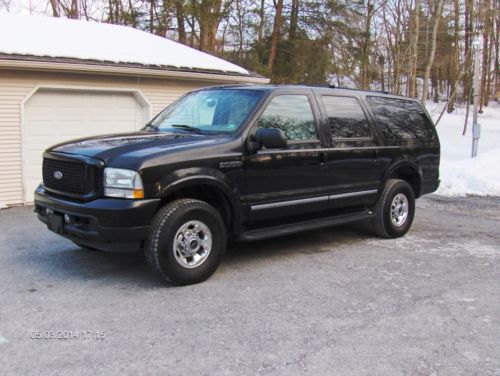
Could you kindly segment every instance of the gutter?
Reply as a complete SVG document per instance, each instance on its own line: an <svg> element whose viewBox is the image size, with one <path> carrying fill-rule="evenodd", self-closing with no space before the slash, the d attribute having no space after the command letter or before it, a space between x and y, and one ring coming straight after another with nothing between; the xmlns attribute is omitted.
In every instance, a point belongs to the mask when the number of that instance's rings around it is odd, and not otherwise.
<svg viewBox="0 0 500 376"><path fill-rule="evenodd" d="M226 73L220 73L162 69L161 67L153 68L147 68L138 66L116 65L104 65L84 63L76 63L35 60L11 59L0 59L0 68L20 70L65 72L76 73L89 73L125 76L157 77L202 81L211 81L237 83L267 84L271 81L268 78L260 76L250 76Z"/></svg>

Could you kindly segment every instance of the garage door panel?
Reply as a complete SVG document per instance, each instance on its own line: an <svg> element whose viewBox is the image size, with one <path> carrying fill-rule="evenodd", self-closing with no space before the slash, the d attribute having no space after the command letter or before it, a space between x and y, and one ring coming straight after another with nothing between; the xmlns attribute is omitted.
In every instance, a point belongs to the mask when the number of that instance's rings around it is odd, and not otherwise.
<svg viewBox="0 0 500 376"><path fill-rule="evenodd" d="M53 145L73 139L112 133L129 132L140 129L146 123L148 111L139 103L133 94L96 91L78 91L43 89L34 94L26 103L24 110L24 170L25 200L31 203L33 199L33 192L41 180L42 155L44 150Z"/></svg>

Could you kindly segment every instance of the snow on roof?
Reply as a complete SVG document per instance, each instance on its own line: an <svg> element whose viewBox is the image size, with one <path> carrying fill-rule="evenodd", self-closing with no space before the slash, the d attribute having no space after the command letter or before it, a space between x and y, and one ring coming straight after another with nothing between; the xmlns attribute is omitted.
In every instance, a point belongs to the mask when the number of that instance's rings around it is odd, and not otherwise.
<svg viewBox="0 0 500 376"><path fill-rule="evenodd" d="M0 13L0 53L5 54L60 58L67 58L147 65L175 67L179 69L198 70L211 70L238 74L249 75L248 71L237 65L165 38L129 27L96 22L37 16L31 16Z"/></svg>

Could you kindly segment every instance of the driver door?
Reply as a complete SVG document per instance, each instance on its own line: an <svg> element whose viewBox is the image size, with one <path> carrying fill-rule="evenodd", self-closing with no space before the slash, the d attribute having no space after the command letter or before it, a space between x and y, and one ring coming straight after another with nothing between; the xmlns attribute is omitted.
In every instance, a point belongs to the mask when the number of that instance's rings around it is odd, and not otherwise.
<svg viewBox="0 0 500 376"><path fill-rule="evenodd" d="M320 211L328 208L328 193L323 169L321 133L317 106L311 91L304 90L287 93L278 93L271 97L250 133L251 138L259 127L266 128L280 128L284 133L287 140L287 148L279 149L268 149L262 148L256 152L245 155L243 164L245 173L246 192L242 199L249 210L249 216L250 222L267 220Z"/></svg>

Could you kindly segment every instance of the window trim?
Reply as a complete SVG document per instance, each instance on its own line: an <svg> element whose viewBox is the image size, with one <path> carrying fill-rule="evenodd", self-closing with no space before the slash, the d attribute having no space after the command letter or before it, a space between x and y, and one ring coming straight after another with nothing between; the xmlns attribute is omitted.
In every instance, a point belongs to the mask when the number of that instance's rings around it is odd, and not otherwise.
<svg viewBox="0 0 500 376"><path fill-rule="evenodd" d="M363 105L362 101L356 96L348 95L344 95L321 93L319 96L320 101L320 105L324 113L326 123L325 123L327 130L329 139L332 143L339 142L347 142L351 141L353 142L370 141L374 141L375 138L373 126L371 122L370 117ZM370 133L370 136L358 137L353 137L335 138L332 136L330 124L328 114L323 97L350 98L355 100L358 104L364 115L368 125Z"/></svg>

